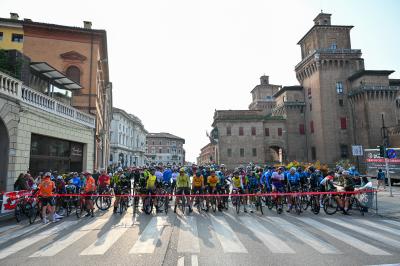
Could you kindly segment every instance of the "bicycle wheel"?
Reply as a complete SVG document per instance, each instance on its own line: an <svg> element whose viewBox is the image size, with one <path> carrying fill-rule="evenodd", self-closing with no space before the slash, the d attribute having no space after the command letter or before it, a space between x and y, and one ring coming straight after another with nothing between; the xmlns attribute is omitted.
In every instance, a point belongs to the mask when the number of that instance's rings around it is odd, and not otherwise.
<svg viewBox="0 0 400 266"><path fill-rule="evenodd" d="M316 215L319 214L320 210L320 205L319 201L317 197L313 196L311 199L311 208L312 212Z"/></svg>
<svg viewBox="0 0 400 266"><path fill-rule="evenodd" d="M335 198L330 196L324 200L324 205L323 203L325 213L329 215L332 215L336 213L338 209L337 203Z"/></svg>
<svg viewBox="0 0 400 266"><path fill-rule="evenodd" d="M300 196L296 196L295 199L295 208L296 214L300 215L300 214L302 211L302 203L301 198Z"/></svg>
<svg viewBox="0 0 400 266"><path fill-rule="evenodd" d="M240 204L241 200L239 196L235 196L235 201L236 213L239 214L240 210Z"/></svg>
<svg viewBox="0 0 400 266"><path fill-rule="evenodd" d="M302 196L301 197L302 204L302 208L305 212L307 210L310 205L310 197L308 195L304 195Z"/></svg>
<svg viewBox="0 0 400 266"><path fill-rule="evenodd" d="M262 200L261 198L263 197L259 196L258 199L258 206L261 214L263 215L263 211Z"/></svg>
<svg viewBox="0 0 400 266"><path fill-rule="evenodd" d="M15 208L14 210L14 214L15 218L18 223L22 220L22 209L20 204L18 203Z"/></svg>
<svg viewBox="0 0 400 266"><path fill-rule="evenodd" d="M150 215L151 214L153 209L153 205L152 198L149 196L145 198L143 205L144 205L143 208L146 214Z"/></svg>
<svg viewBox="0 0 400 266"><path fill-rule="evenodd" d="M274 206L273 198L271 196L267 196L265 197L266 205L267 206L270 211Z"/></svg>
<svg viewBox="0 0 400 266"><path fill-rule="evenodd" d="M186 196L182 196L181 199L181 208L182 214L185 214L186 206Z"/></svg>
<svg viewBox="0 0 400 266"><path fill-rule="evenodd" d="M111 198L108 196L98 196L96 199L95 203L98 209L105 211L109 209L111 205Z"/></svg>
<svg viewBox="0 0 400 266"><path fill-rule="evenodd" d="M168 214L169 206L169 197L164 197L164 210L165 214Z"/></svg>
<svg viewBox="0 0 400 266"><path fill-rule="evenodd" d="M211 203L213 212L216 212L217 207L216 204L217 206L216 202L216 198L214 195L211 199Z"/></svg>
<svg viewBox="0 0 400 266"><path fill-rule="evenodd" d="M76 206L76 215L78 219L81 218L82 214L83 214L84 208L82 200L79 200Z"/></svg>
<svg viewBox="0 0 400 266"><path fill-rule="evenodd" d="M281 214L283 210L283 202L284 198L280 197L282 198L276 198L276 209L278 214Z"/></svg>
<svg viewBox="0 0 400 266"><path fill-rule="evenodd" d="M30 209L29 216L29 223L32 224L34 223L39 215L40 211L38 204L35 205L31 207L33 208Z"/></svg>

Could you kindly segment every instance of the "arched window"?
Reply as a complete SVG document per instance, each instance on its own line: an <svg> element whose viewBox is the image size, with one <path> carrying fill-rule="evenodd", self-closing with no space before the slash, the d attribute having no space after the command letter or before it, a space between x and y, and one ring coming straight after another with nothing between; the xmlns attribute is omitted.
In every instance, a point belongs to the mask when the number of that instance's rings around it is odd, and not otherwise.
<svg viewBox="0 0 400 266"><path fill-rule="evenodd" d="M74 66L71 66L67 68L66 72L66 76L75 82L79 84L80 84L80 74L81 76L80 69L78 67Z"/></svg>

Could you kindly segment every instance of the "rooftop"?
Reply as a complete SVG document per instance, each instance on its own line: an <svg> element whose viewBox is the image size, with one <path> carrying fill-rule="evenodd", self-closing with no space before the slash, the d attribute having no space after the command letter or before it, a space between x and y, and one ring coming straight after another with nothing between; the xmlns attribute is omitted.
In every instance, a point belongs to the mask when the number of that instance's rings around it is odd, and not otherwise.
<svg viewBox="0 0 400 266"><path fill-rule="evenodd" d="M352 81L362 76L370 75L375 76L388 76L396 71L390 70L362 70L357 72L348 78L349 81Z"/></svg>
<svg viewBox="0 0 400 266"><path fill-rule="evenodd" d="M273 97L277 97L283 93L287 91L298 91L303 89L303 87L298 85L294 85L296 86L286 86L282 87L279 91L274 94Z"/></svg>
<svg viewBox="0 0 400 266"><path fill-rule="evenodd" d="M163 132L159 132L161 133L148 133L147 137L150 138L165 138L181 140L185 143L185 140L182 138L169 133Z"/></svg>

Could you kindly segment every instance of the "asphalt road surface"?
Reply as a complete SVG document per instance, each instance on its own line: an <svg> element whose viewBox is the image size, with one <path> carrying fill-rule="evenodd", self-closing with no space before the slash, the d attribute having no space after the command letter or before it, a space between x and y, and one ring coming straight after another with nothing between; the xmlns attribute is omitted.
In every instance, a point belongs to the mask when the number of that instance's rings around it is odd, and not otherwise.
<svg viewBox="0 0 400 266"><path fill-rule="evenodd" d="M355 213L351 216L336 215L328 216L323 213L314 216L309 210L299 215L288 213L277 215L275 211L266 210L262 216L258 213L241 213L237 215L231 207L227 212L208 213L195 211L190 215L174 214L171 210L168 214L148 215L141 213L133 217L131 208L123 215L97 211L95 217L77 219L74 214L57 223L28 225L26 221L16 225L13 221L0 224L0 265L172 265L176 266L217 265L376 265L400 263L400 221L369 215L363 217Z"/></svg>

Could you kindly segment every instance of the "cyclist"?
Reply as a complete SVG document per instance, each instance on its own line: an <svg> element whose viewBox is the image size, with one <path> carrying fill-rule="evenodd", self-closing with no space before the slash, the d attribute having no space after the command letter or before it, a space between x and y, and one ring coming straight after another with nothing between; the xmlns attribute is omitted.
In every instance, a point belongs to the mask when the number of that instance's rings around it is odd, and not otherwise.
<svg viewBox="0 0 400 266"><path fill-rule="evenodd" d="M161 166L157 166L156 168L155 175L157 179L158 184L162 184L163 180L162 166L161 168Z"/></svg>
<svg viewBox="0 0 400 266"><path fill-rule="evenodd" d="M110 182L110 177L107 173L105 169L101 169L101 175L99 177L97 182L98 186L99 190L98 188L100 194L105 191L107 191L109 190Z"/></svg>
<svg viewBox="0 0 400 266"><path fill-rule="evenodd" d="M190 178L186 175L184 167L179 170L179 175L177 176L176 185L176 195L183 195L183 193L186 195L190 196ZM174 212L176 213L177 206L179 203L181 199L181 197L176 197L176 200L174 208ZM189 200L189 212L192 212L192 208Z"/></svg>
<svg viewBox="0 0 400 266"><path fill-rule="evenodd" d="M115 197L113 213L116 213L118 208L118 206L122 196L122 194L125 194L128 190L128 195L131 187L131 183L130 179L125 176L125 175L121 173L119 176L115 176L113 181L113 185L116 197L115 195Z"/></svg>
<svg viewBox="0 0 400 266"><path fill-rule="evenodd" d="M296 173L296 168L292 167L289 172L286 176L288 192L298 192L300 189L300 177L298 173L297 171ZM287 212L290 212L294 204L295 204L293 196L289 196L289 200Z"/></svg>
<svg viewBox="0 0 400 266"><path fill-rule="evenodd" d="M344 179L344 191L349 192L353 192L355 189L355 184L353 178L349 173L348 171L344 171L343 170L342 175ZM344 205L343 214L348 215L350 214L348 212L351 195L352 194L346 194L345 196L345 200Z"/></svg>
<svg viewBox="0 0 400 266"><path fill-rule="evenodd" d="M275 192L279 193L283 193L285 192L284 179L285 179L282 166L279 168L278 168L276 172L273 173L271 177L272 183L272 191ZM278 212L281 213L282 211L281 207L280 200L282 200L279 196L276 200L278 201L279 205L279 207Z"/></svg>
<svg viewBox="0 0 400 266"><path fill-rule="evenodd" d="M264 172L261 176L260 180L260 184L261 184L263 188L263 192L267 192L267 193L271 192L271 178L274 171L274 168L272 167L265 167L265 171Z"/></svg>
<svg viewBox="0 0 400 266"><path fill-rule="evenodd" d="M90 217L88 216L94 217L94 213L93 194L96 194L96 182L95 180L89 172L85 172L84 175L86 177L84 187L83 185L85 197L86 210L87 212L86 217Z"/></svg>
<svg viewBox="0 0 400 266"><path fill-rule="evenodd" d="M155 174L155 169L152 167L150 167L148 171L148 176L146 182L146 194L155 195L156 193L157 182L157 178ZM154 202L154 206L156 206L156 212L159 212L159 209L157 209L157 199L155 196L153 202ZM145 202L144 199L141 201ZM144 209L141 210L144 211Z"/></svg>
<svg viewBox="0 0 400 266"><path fill-rule="evenodd" d="M204 186L204 178L201 174L201 171L198 170L192 178L192 194L195 195L196 195L197 191L199 194L198 196L202 195L203 194ZM191 203L193 206L193 200L195 200L195 197L192 197L191 199ZM200 202L200 199L199 200Z"/></svg>
<svg viewBox="0 0 400 266"><path fill-rule="evenodd" d="M217 192L222 195L223 194L228 194L229 192L229 188L228 179L224 174L222 171L217 171L216 174L219 180L216 187L217 188ZM222 198L220 197L218 197L219 201L218 208L220 212L222 209Z"/></svg>
<svg viewBox="0 0 400 266"><path fill-rule="evenodd" d="M41 182L38 187L38 194L40 201L42 204L42 210L41 208L43 222L45 225L48 221L46 218L46 213L48 210L50 217L52 217L52 222L56 222L58 221L54 213L55 200L54 199L53 192L55 189L55 184L51 179L51 173L47 172L44 176Z"/></svg>
<svg viewBox="0 0 400 266"><path fill-rule="evenodd" d="M248 193L252 194L256 192L256 191L259 187L259 180L256 175L253 169L248 172L247 178L248 186ZM252 207L254 206L250 205L251 206L250 211L252 213L254 212ZM252 197L251 202L254 202L254 196L250 196ZM247 196L245 199L247 200Z"/></svg>
<svg viewBox="0 0 400 266"><path fill-rule="evenodd" d="M209 194L216 194L217 190L216 188L219 181L219 179L215 174L215 170L211 169L210 172L210 174L207 179L208 191ZM207 197L206 200L206 211L209 211L209 197ZM218 203L217 203L219 206L219 198L217 198Z"/></svg>

